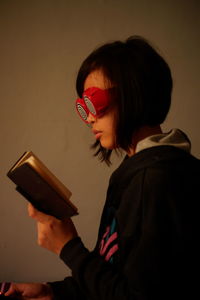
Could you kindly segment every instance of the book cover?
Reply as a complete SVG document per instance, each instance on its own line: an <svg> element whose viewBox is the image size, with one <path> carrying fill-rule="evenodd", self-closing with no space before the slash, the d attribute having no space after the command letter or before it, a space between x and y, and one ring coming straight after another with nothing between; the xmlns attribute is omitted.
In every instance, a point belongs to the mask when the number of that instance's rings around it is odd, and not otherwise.
<svg viewBox="0 0 200 300"><path fill-rule="evenodd" d="M7 174L7 175L16 185L16 190L25 198L37 209L40 211L53 216L61 220L78 214L78 209L69 199L71 196L71 191L64 185L58 179L31 151L29 152L25 152L21 158L17 161Z"/></svg>

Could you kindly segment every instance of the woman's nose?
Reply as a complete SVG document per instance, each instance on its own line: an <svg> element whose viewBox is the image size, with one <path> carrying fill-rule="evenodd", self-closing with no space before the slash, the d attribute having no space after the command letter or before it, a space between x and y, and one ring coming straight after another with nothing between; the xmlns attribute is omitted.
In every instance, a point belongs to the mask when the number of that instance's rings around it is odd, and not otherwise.
<svg viewBox="0 0 200 300"><path fill-rule="evenodd" d="M87 118L87 122L90 124L94 123L96 119L95 115L94 117L91 113L89 113Z"/></svg>

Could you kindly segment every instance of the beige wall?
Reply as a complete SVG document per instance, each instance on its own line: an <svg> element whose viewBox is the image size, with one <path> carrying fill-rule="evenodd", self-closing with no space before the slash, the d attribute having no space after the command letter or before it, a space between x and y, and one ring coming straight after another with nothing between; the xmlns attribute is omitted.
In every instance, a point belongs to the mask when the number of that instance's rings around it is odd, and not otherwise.
<svg viewBox="0 0 200 300"><path fill-rule="evenodd" d="M60 280L70 272L57 256L37 246L35 224L27 215L26 206L27 202L14 191L14 186L6 176L6 172L19 156L26 150L33 150L47 165L73 192L72 200L79 207L80 215L74 219L78 230L86 245L91 249L95 242L101 210L104 202L109 175L118 164L119 160L115 160L113 167L109 169L93 158L88 146L93 142L93 138L87 127L82 124L74 110L74 100L76 96L74 84L78 68L85 56L98 45L104 42L116 39L122 39L134 34L142 35L151 40L160 50L171 66L174 79L174 87L172 108L164 128L179 127L189 135L193 143L192 153L200 157L199 127L199 113L200 109L199 98L199 51L199 1L175 0L81 0L0 0L0 139L1 143L0 156L0 280L29 281Z"/></svg>

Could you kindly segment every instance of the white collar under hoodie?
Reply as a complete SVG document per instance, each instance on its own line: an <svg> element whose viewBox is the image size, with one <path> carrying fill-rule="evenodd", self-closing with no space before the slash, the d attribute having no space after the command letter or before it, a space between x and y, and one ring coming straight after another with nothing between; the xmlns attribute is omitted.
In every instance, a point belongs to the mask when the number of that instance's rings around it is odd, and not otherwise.
<svg viewBox="0 0 200 300"><path fill-rule="evenodd" d="M138 143L136 147L136 153L147 148L153 147L155 146L168 145L177 147L186 151L189 152L191 151L191 143L189 139L185 133L179 129L175 128L174 128L167 133L163 133L150 136L144 139L139 142Z"/></svg>

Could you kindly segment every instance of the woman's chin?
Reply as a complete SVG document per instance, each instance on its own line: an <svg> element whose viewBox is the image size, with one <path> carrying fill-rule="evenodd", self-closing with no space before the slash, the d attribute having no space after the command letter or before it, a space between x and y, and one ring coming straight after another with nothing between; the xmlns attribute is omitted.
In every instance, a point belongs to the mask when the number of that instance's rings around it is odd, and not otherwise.
<svg viewBox="0 0 200 300"><path fill-rule="evenodd" d="M113 143L110 141L106 141L105 139L101 138L100 137L99 141L102 147L108 150L112 150L115 149L114 143Z"/></svg>

